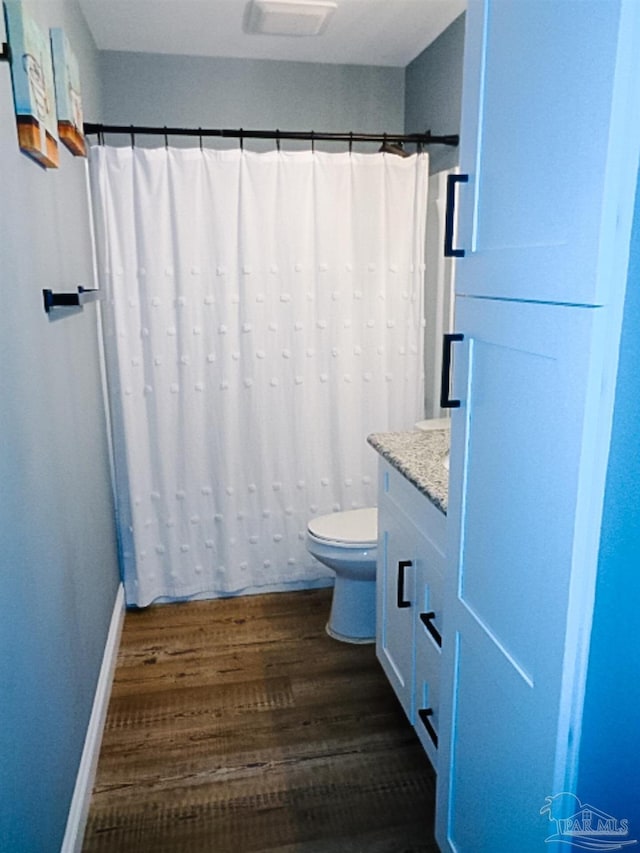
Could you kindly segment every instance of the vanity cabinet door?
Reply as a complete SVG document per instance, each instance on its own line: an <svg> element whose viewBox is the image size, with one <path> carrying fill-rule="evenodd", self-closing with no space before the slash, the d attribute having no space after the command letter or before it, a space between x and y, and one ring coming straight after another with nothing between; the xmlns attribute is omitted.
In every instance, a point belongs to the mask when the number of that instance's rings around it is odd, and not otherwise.
<svg viewBox="0 0 640 853"><path fill-rule="evenodd" d="M456 265L456 292L463 295L560 303L599 305L610 301L610 266L617 261L613 254L604 264L597 262L601 243L615 235L621 220L631 216L630 208L620 209L616 202L617 189L637 169L638 111L630 110L640 86L640 67L637 61L638 0L583 0L576 2L469 0L466 19L459 171L468 175L468 183L457 184L455 248L466 253Z"/></svg>
<svg viewBox="0 0 640 853"><path fill-rule="evenodd" d="M412 725L415 719L415 671L414 616L416 609L416 534L411 525L394 505L382 495L378 507L378 523L379 529L377 575L377 625L376 654Z"/></svg>

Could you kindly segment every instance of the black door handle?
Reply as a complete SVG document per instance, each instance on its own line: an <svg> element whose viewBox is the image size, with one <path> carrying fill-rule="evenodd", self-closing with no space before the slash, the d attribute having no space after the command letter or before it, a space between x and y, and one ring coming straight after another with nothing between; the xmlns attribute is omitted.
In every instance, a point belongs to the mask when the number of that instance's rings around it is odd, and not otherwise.
<svg viewBox="0 0 640 853"><path fill-rule="evenodd" d="M433 623L436 615L435 611L428 611L430 612L420 613L420 618L427 630L434 640L438 647L442 647L442 638L440 633Z"/></svg>
<svg viewBox="0 0 640 853"><path fill-rule="evenodd" d="M412 561L398 561L397 588L397 608L407 608L411 606L411 602L405 599L404 594L405 573L405 569L412 566Z"/></svg>
<svg viewBox="0 0 640 853"><path fill-rule="evenodd" d="M468 174L453 174L447 176L447 192L445 222L444 257L465 257L465 250L453 248L453 234L455 219L455 210L456 188L456 183L467 183L469 178Z"/></svg>
<svg viewBox="0 0 640 853"><path fill-rule="evenodd" d="M449 395L450 385L451 363L451 349L454 342L460 342L464 340L464 335L461 333L444 333L443 339L440 404L441 408L459 408L461 404L459 400L450 399Z"/></svg>
<svg viewBox="0 0 640 853"><path fill-rule="evenodd" d="M427 708L423 709L419 709L418 712L419 717L428 733L436 749L438 748L438 736L436 731L431 722L430 717L432 717L434 712L432 708Z"/></svg>

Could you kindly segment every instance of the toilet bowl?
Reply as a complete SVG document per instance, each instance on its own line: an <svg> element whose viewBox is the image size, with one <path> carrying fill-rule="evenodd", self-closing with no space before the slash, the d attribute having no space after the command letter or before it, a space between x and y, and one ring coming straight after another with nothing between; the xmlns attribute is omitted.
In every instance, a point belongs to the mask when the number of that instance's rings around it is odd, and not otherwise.
<svg viewBox="0 0 640 853"><path fill-rule="evenodd" d="M377 543L377 508L365 508L320 516L309 521L307 532L307 548L310 554L334 571L336 575L330 617L326 627L327 633L334 638L345 642L360 643L373 642L375 638L376 595L375 590Z"/></svg>

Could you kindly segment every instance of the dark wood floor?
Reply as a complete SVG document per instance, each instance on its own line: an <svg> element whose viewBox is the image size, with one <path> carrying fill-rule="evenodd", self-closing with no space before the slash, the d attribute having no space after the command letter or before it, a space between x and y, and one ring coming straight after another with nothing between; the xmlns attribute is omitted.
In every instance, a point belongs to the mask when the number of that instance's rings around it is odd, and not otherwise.
<svg viewBox="0 0 640 853"><path fill-rule="evenodd" d="M373 646L347 645L328 638L324 630L330 603L329 589L160 606L127 613L83 850L181 853L431 853L438 850L433 838L434 775L376 660Z"/></svg>

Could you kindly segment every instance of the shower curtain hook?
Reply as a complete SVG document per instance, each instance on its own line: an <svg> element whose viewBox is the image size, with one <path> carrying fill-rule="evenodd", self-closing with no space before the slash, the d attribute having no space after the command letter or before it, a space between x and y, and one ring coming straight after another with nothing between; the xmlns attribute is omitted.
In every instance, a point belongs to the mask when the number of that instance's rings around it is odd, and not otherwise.
<svg viewBox="0 0 640 853"><path fill-rule="evenodd" d="M311 134L311 150L312 154L315 153L315 133L312 129Z"/></svg>
<svg viewBox="0 0 640 853"><path fill-rule="evenodd" d="M351 131L349 135L349 154L351 155L353 151L353 131Z"/></svg>
<svg viewBox="0 0 640 853"><path fill-rule="evenodd" d="M276 129L276 143L277 151L280 152L281 148L281 142L280 133L279 129Z"/></svg>
<svg viewBox="0 0 640 853"><path fill-rule="evenodd" d="M168 149L168 140L167 127L165 124L164 129L164 135L165 145L165 149Z"/></svg>
<svg viewBox="0 0 640 853"><path fill-rule="evenodd" d="M239 135L239 137L240 151L243 152L244 148L243 128L240 128Z"/></svg>
<svg viewBox="0 0 640 853"><path fill-rule="evenodd" d="M135 137L134 126L130 124L130 130L131 148L133 149L135 146Z"/></svg>
<svg viewBox="0 0 640 853"><path fill-rule="evenodd" d="M199 145L201 152L203 149L203 142L202 131L202 127L198 127L199 133Z"/></svg>

